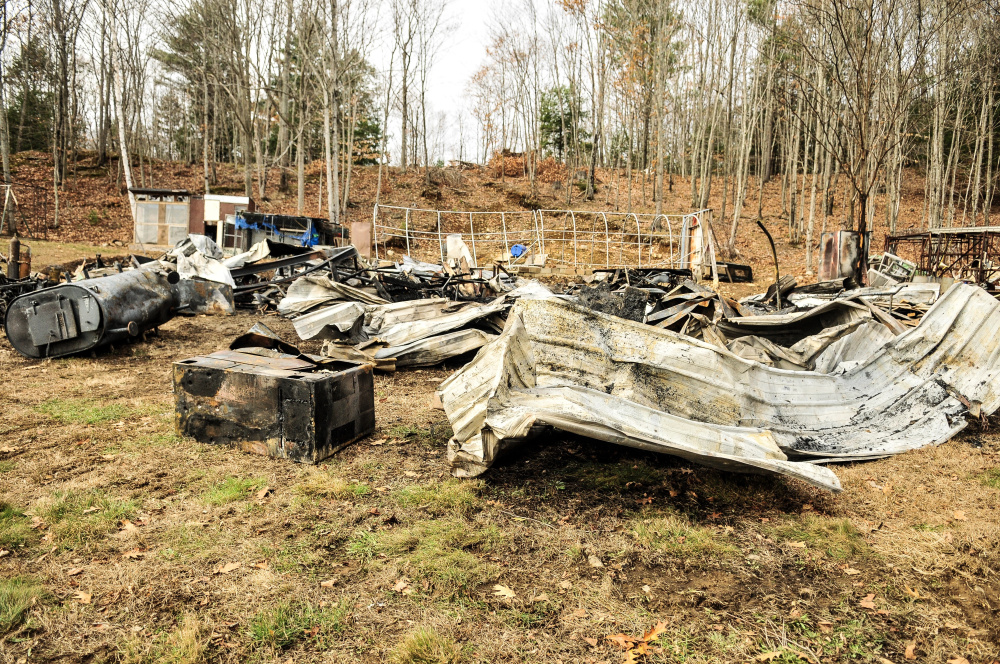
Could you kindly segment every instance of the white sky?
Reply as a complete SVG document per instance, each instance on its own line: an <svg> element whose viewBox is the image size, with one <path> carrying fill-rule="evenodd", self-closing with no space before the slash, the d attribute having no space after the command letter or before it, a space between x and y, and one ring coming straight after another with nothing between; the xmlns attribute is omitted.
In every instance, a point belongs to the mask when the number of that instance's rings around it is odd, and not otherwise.
<svg viewBox="0 0 1000 664"><path fill-rule="evenodd" d="M439 108L448 108L461 103L469 79L482 65L486 56L487 24L493 6L498 0L451 0L447 10L451 21L456 27L442 49L434 68L431 87Z"/></svg>
<svg viewBox="0 0 1000 664"><path fill-rule="evenodd" d="M446 113L445 149L442 158L446 160L458 158L459 131L458 116L464 114L465 156L467 160L474 158L475 132L474 124L468 111L467 85L472 76L484 63L488 36L487 24L495 6L503 4L504 0L449 0L446 11L446 20L454 26L443 45L431 70L428 85L428 134L432 135L430 125L439 112ZM382 69L387 67L392 44L391 27L384 36L381 48L377 47L372 60ZM391 135L389 149L395 164L399 154L399 118L390 116L388 131ZM393 80L394 87L398 86L398 80Z"/></svg>

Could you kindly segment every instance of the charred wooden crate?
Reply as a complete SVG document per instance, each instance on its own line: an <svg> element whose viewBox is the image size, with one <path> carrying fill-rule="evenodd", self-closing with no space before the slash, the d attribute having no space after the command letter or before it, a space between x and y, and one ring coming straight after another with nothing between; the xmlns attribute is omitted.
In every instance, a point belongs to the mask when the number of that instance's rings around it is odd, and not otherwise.
<svg viewBox="0 0 1000 664"><path fill-rule="evenodd" d="M210 355L190 358L173 363L177 431L204 443L228 445L250 452L312 464L318 463L352 442L373 432L375 427L373 379L370 366L345 363L318 365L303 358L287 355L271 357L236 351L220 351Z"/></svg>

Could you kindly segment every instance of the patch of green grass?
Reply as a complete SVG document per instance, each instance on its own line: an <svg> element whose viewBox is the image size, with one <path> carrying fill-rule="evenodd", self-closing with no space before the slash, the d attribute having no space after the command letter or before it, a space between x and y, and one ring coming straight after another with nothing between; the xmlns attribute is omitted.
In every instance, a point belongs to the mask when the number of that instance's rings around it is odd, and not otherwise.
<svg viewBox="0 0 1000 664"><path fill-rule="evenodd" d="M996 467L989 469L977 477L979 481L983 486L1000 490L1000 467Z"/></svg>
<svg viewBox="0 0 1000 664"><path fill-rule="evenodd" d="M318 608L308 603L296 602L284 602L259 612L250 623L249 631L251 640L256 647L280 650L288 647L302 639L307 639L320 648L328 647L334 639L345 631L349 612L346 602L330 607Z"/></svg>
<svg viewBox="0 0 1000 664"><path fill-rule="evenodd" d="M847 519L836 519L813 515L791 517L779 522L773 529L773 534L778 538L797 541L804 541L811 547L822 550L835 559L846 559L864 557L870 554L870 549L859 530Z"/></svg>
<svg viewBox="0 0 1000 664"><path fill-rule="evenodd" d="M272 561L275 572L282 574L291 573L300 574L312 567L324 558L323 548L316 538L306 535L291 541L286 545L276 550L272 556L261 556Z"/></svg>
<svg viewBox="0 0 1000 664"><path fill-rule="evenodd" d="M35 543L39 538L37 532L31 528L30 520L24 513L8 503L0 501L0 549L10 549L27 546Z"/></svg>
<svg viewBox="0 0 1000 664"><path fill-rule="evenodd" d="M392 661L398 664L458 664L462 658L461 647L452 638L442 635L432 627L420 627L406 635L394 651Z"/></svg>
<svg viewBox="0 0 1000 664"><path fill-rule="evenodd" d="M626 461L622 462L605 464L599 463L573 463L565 471L564 475L567 480L577 482L581 488L595 491L621 493L631 490L639 490L657 486L663 483L663 474L658 470L640 462Z"/></svg>
<svg viewBox="0 0 1000 664"><path fill-rule="evenodd" d="M6 579L0 579L0 634L8 633L22 623L31 607L47 595L39 581L26 577L13 577Z"/></svg>
<svg viewBox="0 0 1000 664"><path fill-rule="evenodd" d="M205 661L209 643L210 629L193 616L183 616L175 629L168 632L162 632L151 640L134 637L127 640L119 647L118 660L121 664L198 664Z"/></svg>
<svg viewBox="0 0 1000 664"><path fill-rule="evenodd" d="M377 553L378 541L376 537L373 533L365 531L360 531L354 535L347 545L347 553L353 557L363 560L370 560Z"/></svg>
<svg viewBox="0 0 1000 664"><path fill-rule="evenodd" d="M461 521L449 519L420 521L410 526L377 533L372 549L374 554L382 554L396 560L398 564L407 569L409 576L416 580L426 580L436 590L453 594L460 591L468 593L479 584L497 576L498 566L483 560L482 556L495 553L507 538L495 525L472 525Z"/></svg>
<svg viewBox="0 0 1000 664"><path fill-rule="evenodd" d="M402 507L419 507L436 516L452 513L465 516L470 513L479 503L479 493L482 488L482 481L450 478L445 481L419 486L411 486L400 489L392 494L392 500Z"/></svg>
<svg viewBox="0 0 1000 664"><path fill-rule="evenodd" d="M676 557L708 557L723 558L731 556L738 552L737 548L725 541L724 536L711 529L692 524L689 519L676 513L669 512L660 516L633 519L628 525L630 531L637 545L655 552L661 552Z"/></svg>
<svg viewBox="0 0 1000 664"><path fill-rule="evenodd" d="M265 486L265 480L260 478L241 478L229 477L213 486L201 494L201 500L209 505L219 506L246 499L251 492L261 489Z"/></svg>
<svg viewBox="0 0 1000 664"><path fill-rule="evenodd" d="M5 460L0 462L0 473L5 473L13 471L16 467L17 463L13 460Z"/></svg>
<svg viewBox="0 0 1000 664"><path fill-rule="evenodd" d="M35 407L34 410L64 424L75 423L89 425L94 425L123 420L142 411L117 403L95 405L92 400L84 399L62 399L56 398L45 402Z"/></svg>
<svg viewBox="0 0 1000 664"><path fill-rule="evenodd" d="M36 514L48 525L53 542L66 548L71 548L103 536L115 530L121 521L134 518L139 506L137 501L120 499L110 496L98 489L60 491L54 492L51 498L35 509Z"/></svg>

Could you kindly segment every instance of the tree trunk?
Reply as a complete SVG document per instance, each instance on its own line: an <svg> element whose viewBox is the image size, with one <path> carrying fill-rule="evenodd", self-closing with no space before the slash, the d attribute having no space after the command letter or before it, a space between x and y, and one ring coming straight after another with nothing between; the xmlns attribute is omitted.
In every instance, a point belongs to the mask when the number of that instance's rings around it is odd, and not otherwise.
<svg viewBox="0 0 1000 664"><path fill-rule="evenodd" d="M117 23L113 8L109 8L110 0L104 0L106 10L111 18L111 57L112 75L115 91L115 100L120 149L120 164L125 178L131 216L135 224L136 212L135 198L132 192L133 185L131 169L126 138L124 100L120 53L117 36Z"/></svg>
<svg viewBox="0 0 1000 664"><path fill-rule="evenodd" d="M203 110L202 143L204 192L206 195L210 193L210 178L209 157L210 149L208 128L209 130L209 108L208 79L207 72L203 72L203 93L204 97Z"/></svg>
<svg viewBox="0 0 1000 664"><path fill-rule="evenodd" d="M10 159L10 148L7 111L7 102L5 92L7 88L7 80L5 74L4 63L0 60L0 153L2 157L3 179L6 184L11 184Z"/></svg>

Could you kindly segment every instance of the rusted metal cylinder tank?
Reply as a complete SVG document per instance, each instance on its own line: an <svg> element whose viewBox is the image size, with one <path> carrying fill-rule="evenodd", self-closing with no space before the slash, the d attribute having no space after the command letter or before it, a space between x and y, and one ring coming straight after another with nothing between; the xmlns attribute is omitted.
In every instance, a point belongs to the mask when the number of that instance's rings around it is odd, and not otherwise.
<svg viewBox="0 0 1000 664"><path fill-rule="evenodd" d="M169 321L178 306L176 290L172 286L177 280L177 274L148 270L133 270L108 276L59 285L25 294L11 301L5 319L5 329L8 340L19 353L30 358L60 357L96 348L139 334Z"/></svg>

